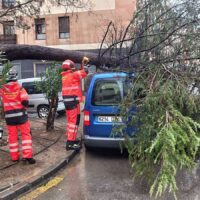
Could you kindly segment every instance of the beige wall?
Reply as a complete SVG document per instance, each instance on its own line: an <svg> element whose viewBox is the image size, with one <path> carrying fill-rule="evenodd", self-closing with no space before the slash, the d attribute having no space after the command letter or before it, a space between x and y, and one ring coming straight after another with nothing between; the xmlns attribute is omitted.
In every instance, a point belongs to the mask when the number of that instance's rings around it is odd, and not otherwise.
<svg viewBox="0 0 200 200"><path fill-rule="evenodd" d="M116 1L116 0L83 0L81 1L86 3L85 7L77 8L70 8L70 6L67 10L68 13L75 12L79 12L77 13L84 12L85 12L89 10L95 11L102 10L110 10L115 9ZM41 9L43 13L47 13L50 7L51 13L52 14L57 14L64 13L66 12L65 8L61 7L55 7L57 6L52 7L52 5L48 5L47 0L46 2L42 7Z"/></svg>
<svg viewBox="0 0 200 200"><path fill-rule="evenodd" d="M133 14L135 8L135 4L133 0L92 0L97 3L95 9L90 12L80 12L69 14L70 18L70 37L67 39L59 39L58 32L58 17L65 16L64 11L62 14L58 14L57 11L52 14L44 16L46 23L46 40L35 40L35 30L34 19L28 22L31 29L23 31L21 30L16 30L18 37L18 44L28 44L49 46L53 47L57 47L67 49L77 49L98 48L99 45L102 39L103 33L109 22L111 20L121 24L127 24L131 18Z"/></svg>

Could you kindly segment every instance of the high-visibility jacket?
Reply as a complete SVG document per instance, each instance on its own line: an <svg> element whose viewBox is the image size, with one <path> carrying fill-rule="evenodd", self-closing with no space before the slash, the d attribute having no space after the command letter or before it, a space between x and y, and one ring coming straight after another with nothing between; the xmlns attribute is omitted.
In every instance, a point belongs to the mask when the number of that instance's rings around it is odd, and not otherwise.
<svg viewBox="0 0 200 200"><path fill-rule="evenodd" d="M25 89L20 86L19 83L15 82L10 82L8 83L3 85L1 89L0 88L0 93L3 103L4 112L5 116L6 124L9 125L17 125L22 124L28 121L28 117L26 109L26 106L23 106L28 104L28 95Z"/></svg>
<svg viewBox="0 0 200 200"><path fill-rule="evenodd" d="M81 83L81 79L85 78L87 75L86 71L83 69L73 72L71 70L65 71L61 73L62 77L62 95L65 103L65 97L67 97L69 101L70 99L69 100L70 95L72 99L71 100L79 100L77 101L82 102L83 99L82 94ZM76 97L75 98L75 99L72 98Z"/></svg>

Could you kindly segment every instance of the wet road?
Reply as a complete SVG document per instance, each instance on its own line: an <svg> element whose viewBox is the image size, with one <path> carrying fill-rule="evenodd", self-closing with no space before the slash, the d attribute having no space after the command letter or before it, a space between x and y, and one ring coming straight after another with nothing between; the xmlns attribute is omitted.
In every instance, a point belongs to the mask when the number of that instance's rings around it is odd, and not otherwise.
<svg viewBox="0 0 200 200"><path fill-rule="evenodd" d="M61 171L46 184L28 194L23 196L22 200L28 200L32 199L41 200L107 200L153 200L149 196L147 186L145 182L141 180L137 180L133 181L133 175L130 170L127 155L122 155L115 151L104 151L86 152L83 148L81 151L67 167ZM184 191L180 191L178 195L178 200L200 200L200 185L197 179L197 183L189 189L187 184ZM174 199L171 195L167 195L162 198L157 198L157 200L172 200Z"/></svg>
<svg viewBox="0 0 200 200"><path fill-rule="evenodd" d="M35 199L39 200L79 200L96 200L133 199L134 194L133 191L132 175L128 164L127 155L122 155L117 151L104 151L86 152L83 149L80 154L76 156L74 160L64 169L59 173L57 174L55 178L60 178L62 181L52 188L41 194ZM29 200L31 197L29 195Z"/></svg>
<svg viewBox="0 0 200 200"><path fill-rule="evenodd" d="M21 200L28 200L32 199L41 200L108 200L152 200L148 194L148 188L146 182L142 179L133 180L133 173L132 173L128 162L128 158L127 154L120 154L119 150L107 151L103 150L93 151L87 151L83 148L80 153L76 156L66 168L62 170L46 184L23 196ZM200 183L199 170L193 174L195 182L191 182L190 176L186 174L179 177L178 181L179 187L178 200L200 200ZM170 195L166 195L162 198L157 198L157 200L173 200L174 198ZM56 120L64 124L63 116Z"/></svg>

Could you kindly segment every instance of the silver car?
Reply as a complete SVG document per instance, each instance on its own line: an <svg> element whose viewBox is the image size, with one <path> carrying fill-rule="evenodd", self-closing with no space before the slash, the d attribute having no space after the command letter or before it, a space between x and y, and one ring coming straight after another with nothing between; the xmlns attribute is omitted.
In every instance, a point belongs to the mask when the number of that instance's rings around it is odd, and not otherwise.
<svg viewBox="0 0 200 200"><path fill-rule="evenodd" d="M45 118L48 116L49 108L49 103L44 93L43 93L36 88L36 84L34 84L38 81L41 81L41 78L28 78L24 79L19 79L18 82L27 92L29 96L29 103L28 112L32 113L37 112L39 118ZM64 114L65 112L65 108L61 93L59 93L59 99L58 106L57 110L58 114Z"/></svg>

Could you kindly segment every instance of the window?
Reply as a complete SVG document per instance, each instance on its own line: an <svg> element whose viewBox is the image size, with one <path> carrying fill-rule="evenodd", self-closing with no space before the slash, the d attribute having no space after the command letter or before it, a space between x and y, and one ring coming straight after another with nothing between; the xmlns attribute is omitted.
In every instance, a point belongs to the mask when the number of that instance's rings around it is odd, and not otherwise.
<svg viewBox="0 0 200 200"><path fill-rule="evenodd" d="M69 17L59 17L59 37L60 39L69 38L69 33L70 35L69 30Z"/></svg>
<svg viewBox="0 0 200 200"><path fill-rule="evenodd" d="M98 81L97 81L94 88L92 100L92 104L98 106L105 105L103 106L110 105L118 105L121 101L123 96L124 82L120 81L110 80L100 80Z"/></svg>
<svg viewBox="0 0 200 200"><path fill-rule="evenodd" d="M88 89L93 76L93 74L88 74L86 78L82 80L84 80L84 90L87 92Z"/></svg>
<svg viewBox="0 0 200 200"><path fill-rule="evenodd" d="M14 6L15 2L15 0L2 0L2 7L4 8L8 8Z"/></svg>
<svg viewBox="0 0 200 200"><path fill-rule="evenodd" d="M3 26L4 34L5 35L14 35L15 33L14 21L7 21L9 22L4 22Z"/></svg>
<svg viewBox="0 0 200 200"><path fill-rule="evenodd" d="M43 92L39 90L38 90L36 86L36 83L34 82L25 82L21 84L23 85L22 86L26 91L29 95L34 94L40 94Z"/></svg>
<svg viewBox="0 0 200 200"><path fill-rule="evenodd" d="M39 77L44 74L47 68L50 68L48 67L54 64L51 62L45 61L47 62L35 62L34 65L34 77ZM56 65L56 67L60 68L61 65L57 64L59 65Z"/></svg>
<svg viewBox="0 0 200 200"><path fill-rule="evenodd" d="M35 24L36 38L38 40L42 40L46 39L46 30L45 23L45 19L35 19Z"/></svg>

